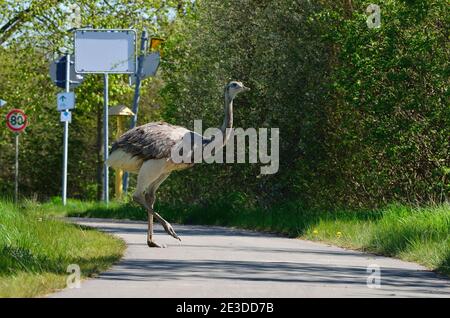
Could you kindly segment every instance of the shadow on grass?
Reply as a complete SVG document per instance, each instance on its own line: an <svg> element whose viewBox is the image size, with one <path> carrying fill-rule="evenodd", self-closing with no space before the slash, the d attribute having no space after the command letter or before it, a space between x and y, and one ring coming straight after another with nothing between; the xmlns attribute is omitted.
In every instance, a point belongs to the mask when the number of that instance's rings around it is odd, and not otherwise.
<svg viewBox="0 0 450 318"><path fill-rule="evenodd" d="M374 221L382 217L382 212L378 211L325 211L304 208L296 203L288 203L269 209L251 208L233 200L221 199L211 204L187 206L181 203L171 204L157 202L155 208L165 219L172 223L178 223L192 225L206 225L233 226L246 229L274 232L292 237L300 236L320 222L327 221ZM148 216L144 209L134 204L128 203L124 204L115 204L109 207L101 205L88 208L84 210L68 211L67 216L74 217L122 219L146 221Z"/></svg>
<svg viewBox="0 0 450 318"><path fill-rule="evenodd" d="M287 203L269 209L255 208L251 208L231 202L219 201L212 204L201 206L200 205L187 207L180 205L161 205L161 210L163 214L171 220L177 223L201 225L209 225L232 226L248 229L280 233L292 237L297 237L301 236L321 222L336 221L355 221L359 222L368 221L374 221L382 217L382 213L378 211L357 211L353 212L345 211L327 211L316 209L305 208L297 203Z"/></svg>
<svg viewBox="0 0 450 318"><path fill-rule="evenodd" d="M100 218L121 219L138 220L142 220L142 221L147 219L147 214L143 208L130 204L124 204L122 205L117 205L112 207L102 206L97 206L93 208L89 208L83 211L72 211L66 214L69 217L79 217Z"/></svg>

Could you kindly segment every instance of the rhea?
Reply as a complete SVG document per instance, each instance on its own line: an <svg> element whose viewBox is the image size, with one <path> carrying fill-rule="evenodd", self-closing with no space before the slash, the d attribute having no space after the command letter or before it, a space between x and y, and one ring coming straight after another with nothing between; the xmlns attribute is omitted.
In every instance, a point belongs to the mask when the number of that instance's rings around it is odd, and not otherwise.
<svg viewBox="0 0 450 318"><path fill-rule="evenodd" d="M128 172L138 174L136 189L133 195L133 200L144 207L147 211L148 219L147 246L152 247L163 247L153 240L153 218L161 223L167 233L173 237L181 241L171 225L154 210L154 204L156 200L156 192L159 187L173 171L186 169L192 167L194 163L180 162L172 159L171 155L175 148L180 146L186 136L193 137L195 133L183 127L173 125L163 122L153 122L131 129L124 134L113 144L107 164L116 169L121 169ZM240 82L232 81L225 86L224 93L225 97L224 118L221 128L223 138L219 142L217 149L223 148L230 138L233 125L233 101L238 94L250 90ZM200 136L202 148L214 140L210 138Z"/></svg>

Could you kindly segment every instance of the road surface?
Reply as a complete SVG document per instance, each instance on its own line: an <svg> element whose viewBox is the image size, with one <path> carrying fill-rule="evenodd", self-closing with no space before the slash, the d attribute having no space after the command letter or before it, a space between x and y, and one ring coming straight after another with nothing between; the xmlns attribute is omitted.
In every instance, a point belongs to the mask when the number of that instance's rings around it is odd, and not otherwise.
<svg viewBox="0 0 450 318"><path fill-rule="evenodd" d="M94 278L83 281L80 289L67 289L51 295L51 297L250 297L450 297L450 280L428 271L418 265L389 258L371 255L308 241L279 237L272 235L219 227L191 226L175 225L176 233L183 239L181 244L164 233L162 227L156 226L155 241L168 245L163 249L149 249L146 244L146 224L142 222L89 219L72 219L78 223L94 227L122 238L127 243L128 248L122 260L107 271ZM380 288L369 288L366 283L372 272L367 266L376 265L380 267ZM372 283L377 281L369 279Z"/></svg>

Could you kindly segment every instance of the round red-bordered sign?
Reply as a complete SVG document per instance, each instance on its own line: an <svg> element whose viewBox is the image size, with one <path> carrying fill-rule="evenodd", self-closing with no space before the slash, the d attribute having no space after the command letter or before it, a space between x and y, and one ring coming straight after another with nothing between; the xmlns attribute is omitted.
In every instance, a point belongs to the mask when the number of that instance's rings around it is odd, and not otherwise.
<svg viewBox="0 0 450 318"><path fill-rule="evenodd" d="M26 128L27 124L27 117L23 111L19 109L13 109L7 114L6 119L6 123L9 129L17 133L21 132Z"/></svg>

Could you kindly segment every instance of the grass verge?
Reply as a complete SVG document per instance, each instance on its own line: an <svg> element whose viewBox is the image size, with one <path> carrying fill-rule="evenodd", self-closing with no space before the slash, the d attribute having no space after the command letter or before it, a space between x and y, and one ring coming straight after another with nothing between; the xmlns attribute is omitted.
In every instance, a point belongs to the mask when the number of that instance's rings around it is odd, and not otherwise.
<svg viewBox="0 0 450 318"><path fill-rule="evenodd" d="M45 206L32 202L25 202L20 206L16 206L9 202L0 199L0 297L33 297L47 294L53 291L66 287L66 280L69 275L66 271L69 264L76 264L80 266L82 279L106 269L121 257L125 248L124 242L112 236L90 229L49 218ZM54 209L58 208L55 204Z"/></svg>
<svg viewBox="0 0 450 318"><path fill-rule="evenodd" d="M296 201L277 206L269 210L246 207L242 198L231 197L208 206L160 205L156 208L169 222L191 224L231 226L248 229L281 233L289 236L330 243L335 245L398 258L418 263L450 277L450 204L421 207L412 207L401 205L392 205L376 210L340 210L330 211L305 209ZM71 201L63 210L53 203L47 203L47 211L72 216L145 220L147 215L142 209L129 204L112 203L107 209L103 204Z"/></svg>

